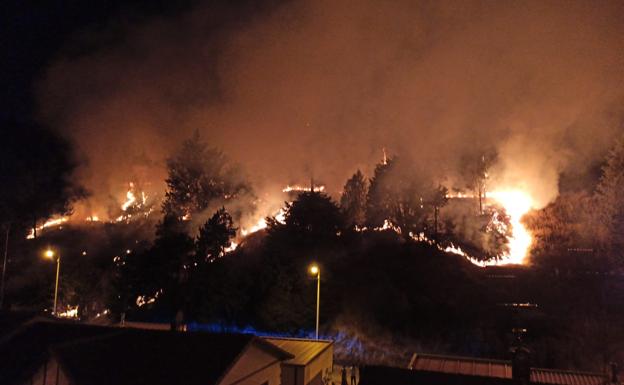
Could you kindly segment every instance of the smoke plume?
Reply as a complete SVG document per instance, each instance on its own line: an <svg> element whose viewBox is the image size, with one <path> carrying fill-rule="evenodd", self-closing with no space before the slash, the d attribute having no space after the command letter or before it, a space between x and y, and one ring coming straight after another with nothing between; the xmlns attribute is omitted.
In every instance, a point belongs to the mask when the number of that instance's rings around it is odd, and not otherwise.
<svg viewBox="0 0 624 385"><path fill-rule="evenodd" d="M601 157L622 126L624 86L624 2L551 1L547 2L437 1L345 1L319 0L272 3L263 7L198 5L181 15L152 17L132 25L120 17L103 28L82 31L56 56L39 85L41 116L72 139L87 162L78 176L93 193L93 206L102 207L113 201L122 201L129 181L134 180L154 192L163 192L164 159L197 128L207 142L220 148L245 167L261 199L269 199L288 183L307 183L311 177L323 181L335 196L347 178L359 167L370 176L373 165L381 160L383 147L441 175L451 175L462 155L495 147L500 159L492 175L492 184L525 187L541 206L556 196L558 173L568 169L582 169Z"/></svg>

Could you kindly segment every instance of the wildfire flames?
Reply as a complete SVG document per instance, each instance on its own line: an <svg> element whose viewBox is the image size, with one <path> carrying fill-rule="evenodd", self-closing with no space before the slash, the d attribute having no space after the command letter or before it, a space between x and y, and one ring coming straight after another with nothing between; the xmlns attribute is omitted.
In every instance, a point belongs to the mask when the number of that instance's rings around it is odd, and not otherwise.
<svg viewBox="0 0 624 385"><path fill-rule="evenodd" d="M509 242L509 254L499 260L500 264L524 264L526 256L532 243L532 236L525 226L521 222L522 217L531 210L533 206L533 202L530 196L525 192L518 190L504 190L491 192L489 196L501 205L509 216L513 234L508 238Z"/></svg>
<svg viewBox="0 0 624 385"><path fill-rule="evenodd" d="M141 215L145 217L149 216L153 211L153 207L148 204L148 195L143 191L137 191L136 183L130 182L128 185L128 189L125 195L125 200L119 206L122 214L118 216L113 220L106 221L111 223L116 222L128 221L135 217ZM30 230L25 239L34 239L36 234L46 229L55 228L60 228L65 222L78 223L83 221L82 219L77 219L75 214L56 217L49 219L44 223ZM98 214L92 213L85 218L83 222L91 223L103 221Z"/></svg>
<svg viewBox="0 0 624 385"><path fill-rule="evenodd" d="M482 267L494 265L521 264L526 263L525 259L532 242L532 235L521 222L521 218L533 208L533 202L529 194L517 189L489 191L486 204L502 206L510 219L511 233L508 237L508 252L492 260L484 261L473 257L454 244L440 245L429 239L423 234L410 234L411 238L418 242L427 242L435 245L442 251L463 256L472 263ZM110 222L128 221L133 215L142 214L147 216L154 210L146 204L148 197L144 191L137 191L136 185L130 181L124 200L120 205L122 214ZM239 237L223 252L228 253L234 251L239 246L242 239L267 227L266 216L262 216L249 226L241 228ZM317 186L288 185L281 190L285 193L311 191L321 192L325 191L325 186L321 185ZM35 229L38 231L59 226L70 221L73 217L63 216L50 219ZM384 231L389 230L401 233L400 229L387 219L382 226L370 229L364 227L356 228L356 231ZM473 194L458 193L446 196L452 199L476 199ZM285 210L281 208L272 214L279 222L284 223L285 219ZM92 214L85 219L86 222L97 222L101 221L98 215ZM493 226L508 226L497 219L497 212L492 219ZM26 239L33 239L36 231L32 228Z"/></svg>
<svg viewBox="0 0 624 385"><path fill-rule="evenodd" d="M267 225L265 217L261 217L255 224L248 228L241 228L241 234L243 237L261 230L267 227ZM285 212L283 208L281 208L272 215L278 221L281 223L285 223Z"/></svg>
<svg viewBox="0 0 624 385"><path fill-rule="evenodd" d="M310 186L292 185L288 185L281 191L285 193L294 192L309 192L313 189L314 192L324 192L325 190L325 186L323 185L316 186L312 187Z"/></svg>
<svg viewBox="0 0 624 385"><path fill-rule="evenodd" d="M43 225L35 227L37 231L41 231L46 228L59 226L66 222L68 222L70 218L65 216L62 217L54 218L47 221L46 221ZM29 234L28 234L26 238L29 239L34 239L35 237L35 229L31 229Z"/></svg>
<svg viewBox="0 0 624 385"><path fill-rule="evenodd" d="M507 237L508 240L509 252L499 256L493 260L484 261L470 256L459 247L454 245L446 246L443 251L464 256L472 263L481 267L498 265L521 264L526 264L526 257L532 242L532 236L525 226L521 222L522 217L532 209L534 204L530 195L522 190L514 189L507 190L496 190L488 193L488 198L503 207L510 219L511 229L511 235ZM449 198L475 198L475 195L459 193L459 194L446 196ZM499 223L498 218L493 218L493 222Z"/></svg>

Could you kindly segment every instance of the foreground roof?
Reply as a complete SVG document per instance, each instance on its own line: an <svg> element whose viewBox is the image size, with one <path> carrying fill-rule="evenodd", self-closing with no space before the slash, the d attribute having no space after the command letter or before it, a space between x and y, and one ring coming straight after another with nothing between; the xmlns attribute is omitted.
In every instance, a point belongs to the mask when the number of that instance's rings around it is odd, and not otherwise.
<svg viewBox="0 0 624 385"><path fill-rule="evenodd" d="M408 368L415 370L469 376L475 376L504 379L512 379L512 365L511 361L453 356L426 354L416 353L413 356ZM544 384L579 385L597 385L605 383L605 376L601 373L584 372L538 368L531 368L530 377L531 383Z"/></svg>
<svg viewBox="0 0 624 385"><path fill-rule="evenodd" d="M252 340L254 336L246 335L214 334L204 333L180 333L176 332L133 329L117 329L111 334L69 343L53 348L53 353L57 358L63 370L74 384L116 384L120 385L141 383L148 384L163 384L182 383L190 385L197 384L215 384L219 380Z"/></svg>
<svg viewBox="0 0 624 385"><path fill-rule="evenodd" d="M119 385L145 383L151 385L181 383L188 385L199 385L216 384L237 360L252 344L281 360L292 359L292 355L253 335L194 332L180 332L97 326L58 322L38 322L28 325L0 346L0 376L3 384L22 383L29 378L52 356L57 359L61 368L73 384L107 385L112 384Z"/></svg>
<svg viewBox="0 0 624 385"><path fill-rule="evenodd" d="M321 354L333 344L333 341L327 340L320 340L306 339L263 337L264 340L293 355L294 357L284 362L285 364L294 365L306 365Z"/></svg>
<svg viewBox="0 0 624 385"><path fill-rule="evenodd" d="M504 378L512 378L511 365L511 361L479 359L477 358L448 356L426 354L414 354L408 368L415 370L438 372L474 376L478 376Z"/></svg>

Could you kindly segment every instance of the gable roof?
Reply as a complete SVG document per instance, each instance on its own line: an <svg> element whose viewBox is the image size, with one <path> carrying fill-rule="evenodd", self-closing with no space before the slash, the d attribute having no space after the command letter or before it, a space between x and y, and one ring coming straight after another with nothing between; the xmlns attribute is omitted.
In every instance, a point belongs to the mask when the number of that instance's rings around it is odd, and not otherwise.
<svg viewBox="0 0 624 385"><path fill-rule="evenodd" d="M52 348L53 353L69 378L76 384L116 384L121 385L142 383L155 385L162 384L182 383L190 385L198 384L215 384L218 380L252 341L254 337L250 335L233 334L191 333L119 328L110 334L73 342Z"/></svg>
<svg viewBox="0 0 624 385"><path fill-rule="evenodd" d="M304 339L288 338L266 337L261 337L266 341L291 354L293 357L283 363L290 365L306 365L321 354L333 344L333 341L329 340L320 340Z"/></svg>
<svg viewBox="0 0 624 385"><path fill-rule="evenodd" d="M63 322L46 321L26 325L22 330L0 345L0 376L3 384L22 383L32 376L51 356L55 357L64 372L73 384L115 384L119 385L145 383L153 385L177 383L205 385L216 383L252 344L281 360L292 359L292 355L253 335L197 332L179 332L100 326Z"/></svg>
<svg viewBox="0 0 624 385"><path fill-rule="evenodd" d="M49 357L49 347L55 344L110 333L110 329L96 326L83 325L79 326L74 323L45 321L40 321L25 324L6 339L0 343L0 377L4 384L22 383L32 376Z"/></svg>
<svg viewBox="0 0 624 385"><path fill-rule="evenodd" d="M467 357L447 356L428 354L414 354L410 363L409 368L415 370L467 375L472 376L494 377L501 378L512 378L511 362L502 360L492 360Z"/></svg>
<svg viewBox="0 0 624 385"><path fill-rule="evenodd" d="M459 375L451 373L415 370L403 368L380 366L364 366L360 368L360 378L359 385L413 385L417 384L436 385L512 385L516 384L513 380L504 378L489 377L466 375Z"/></svg>
<svg viewBox="0 0 624 385"><path fill-rule="evenodd" d="M466 376L477 376L490 378L507 379L512 379L512 361L465 357L415 353L408 368L418 371L432 372ZM538 368L530 368L530 383L543 384L580 385L597 385L604 384L606 379L605 375L601 373L573 371Z"/></svg>

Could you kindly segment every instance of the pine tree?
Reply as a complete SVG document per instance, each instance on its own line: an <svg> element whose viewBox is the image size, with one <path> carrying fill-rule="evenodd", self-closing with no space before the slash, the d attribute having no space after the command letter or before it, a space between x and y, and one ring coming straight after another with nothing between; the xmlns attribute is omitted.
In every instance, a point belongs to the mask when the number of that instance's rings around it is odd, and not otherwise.
<svg viewBox="0 0 624 385"><path fill-rule="evenodd" d="M168 171L167 190L163 207L163 211L166 215L180 218L198 213L217 203L221 204L245 194L251 194L251 189L239 169L231 164L225 155L217 149L208 147L201 139L197 130L194 135L183 143L181 148L167 162Z"/></svg>
<svg viewBox="0 0 624 385"><path fill-rule="evenodd" d="M363 226L366 219L366 210L367 184L361 171L359 169L346 183L340 201L340 208L343 214L347 228L352 228L356 226Z"/></svg>
<svg viewBox="0 0 624 385"><path fill-rule="evenodd" d="M234 227L232 218L223 206L214 213L212 217L199 229L199 234L196 240L196 258L197 262L212 261L224 255L225 249L231 246L231 240L236 234L237 228Z"/></svg>
<svg viewBox="0 0 624 385"><path fill-rule="evenodd" d="M397 158L393 158L377 165L370 186L367 196L366 221L368 226L375 227L383 225L386 220L399 227L407 238L409 233L416 234L427 231L427 219L431 206L426 201L430 190L421 176L416 174L411 167L404 165L401 169Z"/></svg>

